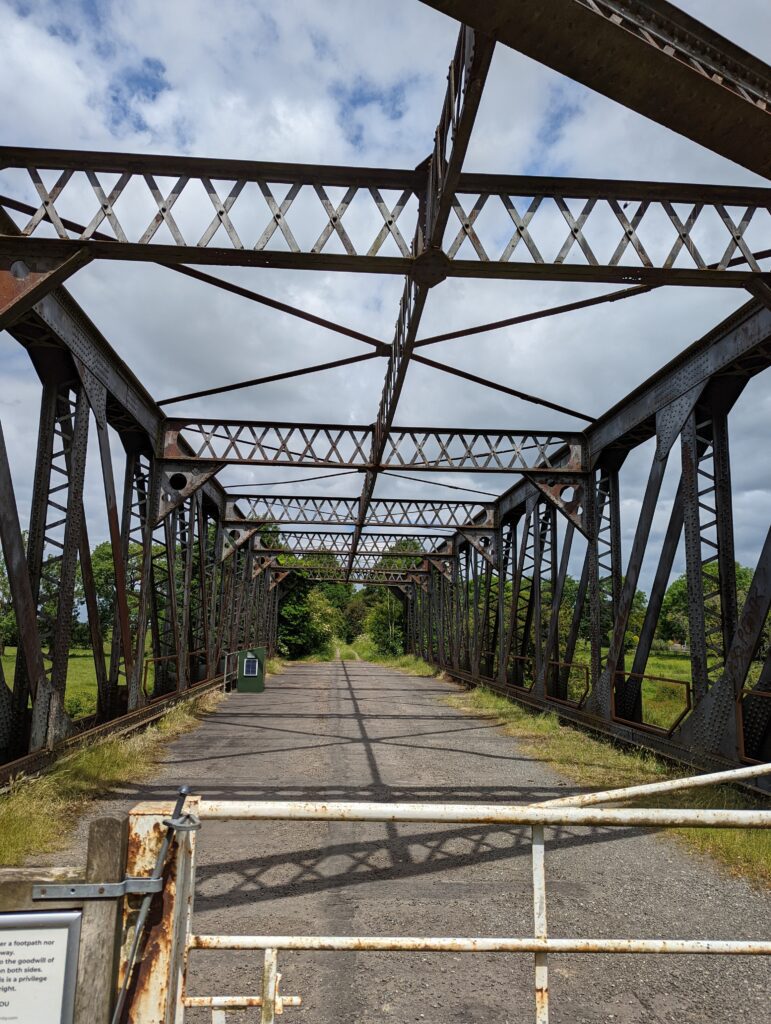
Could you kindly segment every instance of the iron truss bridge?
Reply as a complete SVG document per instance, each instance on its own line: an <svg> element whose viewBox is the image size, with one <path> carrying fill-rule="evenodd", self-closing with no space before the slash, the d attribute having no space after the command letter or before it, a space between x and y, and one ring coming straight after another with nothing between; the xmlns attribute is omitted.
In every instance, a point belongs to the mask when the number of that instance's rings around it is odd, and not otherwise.
<svg viewBox="0 0 771 1024"><path fill-rule="evenodd" d="M771 653L767 653L771 586L771 531L764 540L750 587L739 596L735 567L729 424L741 393L771 362L771 187L542 177L468 172L463 165L496 44L514 48L766 178L771 177L771 68L662 0L521 0L514 9L464 0L425 0L461 25L434 137L417 169L387 169L0 146L0 325L25 349L40 381L40 416L30 493L14 480L0 429L0 536L19 644L11 671L0 675L0 755L6 763L48 749L97 723L112 723L221 674L226 653L259 642L274 651L280 601L303 580L389 587L404 605L408 650L463 680L487 684L577 723L704 768L767 760L771 754ZM146 261L349 339L361 346L356 355L180 395L153 398L65 289L67 279L94 260ZM673 285L740 289L747 302L700 340L684 338L681 354L612 408L598 416L431 359L429 345L598 306ZM377 359L385 361L383 387L368 425L237 420L188 412L198 399ZM393 337L381 338L208 273L206 264L403 275ZM575 429L401 426L395 416L408 369L413 363L577 419ZM420 334L431 289L451 277L609 283L609 293L438 335ZM690 681L653 679L647 670L664 594L680 549L686 561ZM361 486L346 496L254 486L248 494L224 482L231 465L358 472ZM109 608L97 595L83 483L90 446L101 470L114 582ZM98 691L96 715L76 718L67 700L77 581L85 601ZM621 544L621 472L627 458L648 441L648 477L630 545ZM454 501L432 496L427 472L508 478L493 492L458 486ZM656 565L649 604L632 649L627 649L630 618L644 559ZM662 540L653 529L665 470L679 478ZM401 474L412 479L421 497L382 496ZM568 566L581 564L576 593L567 601ZM184 417L169 414L180 401L188 403Z"/></svg>

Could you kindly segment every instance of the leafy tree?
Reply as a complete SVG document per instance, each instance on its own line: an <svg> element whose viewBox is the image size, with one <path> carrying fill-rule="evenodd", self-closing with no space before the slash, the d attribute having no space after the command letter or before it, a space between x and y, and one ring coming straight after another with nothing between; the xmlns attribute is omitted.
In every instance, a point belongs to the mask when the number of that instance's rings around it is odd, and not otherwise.
<svg viewBox="0 0 771 1024"><path fill-rule="evenodd" d="M115 626L115 578L112 548L110 541L106 541L97 545L91 552L92 571L94 580L94 585L101 629L104 636ZM81 601L84 599L79 565L78 573Z"/></svg>
<svg viewBox="0 0 771 1024"><path fill-rule="evenodd" d="M661 612L657 629L657 637L662 640L684 644L689 643L688 597L687 576L681 575L669 585L663 599ZM742 608L753 578L753 571L737 562L735 565L738 608ZM704 569L705 574L713 584L709 589L716 590L718 571L717 563L713 562ZM708 598L708 604L712 603L717 611L719 607L719 597ZM761 645L763 651L768 646L767 630Z"/></svg>
<svg viewBox="0 0 771 1024"><path fill-rule="evenodd" d="M344 610L344 619L341 637L346 643L350 643L364 632L366 619L372 605L368 600L367 594L363 590L353 594ZM377 588L368 588L373 591Z"/></svg>
<svg viewBox="0 0 771 1024"><path fill-rule="evenodd" d="M278 650L284 657L296 658L315 653L323 653L329 650L335 634L336 617L339 613L320 590L306 580L298 579L297 583L282 601L279 609L278 632Z"/></svg>
<svg viewBox="0 0 771 1024"><path fill-rule="evenodd" d="M374 604L369 613L366 620L366 629L376 647L381 654L389 656L396 656L404 653L404 619L402 603L392 594L389 588L383 588L383 597Z"/></svg>
<svg viewBox="0 0 771 1024"><path fill-rule="evenodd" d="M662 606L657 629L657 636L663 640L683 644L687 643L689 631L688 622L688 605L687 582L686 575L681 575L668 587L662 602Z"/></svg>

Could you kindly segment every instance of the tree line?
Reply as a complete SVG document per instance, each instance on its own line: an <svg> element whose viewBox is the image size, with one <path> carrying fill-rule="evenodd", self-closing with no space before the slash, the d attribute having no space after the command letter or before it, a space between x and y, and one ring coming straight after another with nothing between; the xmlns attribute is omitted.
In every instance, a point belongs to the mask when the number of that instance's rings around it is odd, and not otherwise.
<svg viewBox="0 0 771 1024"><path fill-rule="evenodd" d="M349 583L311 583L298 573L290 577L290 588L280 604L278 627L278 651L285 657L294 658L329 652L336 640L349 643L366 633L380 653L398 656L404 649L404 621L403 604L388 587L355 587ZM653 648L668 651L673 645L688 646L688 597L686 576L675 578L665 593ZM95 545L91 553L95 592L103 639L108 639L114 624L114 570L110 541ZM18 645L18 634L5 562L0 554L0 647ZM81 578L78 570L72 626L72 646L85 648L91 646L91 634L85 613L85 597ZM639 589L634 596L626 639L627 649L636 646L647 610L647 595ZM567 637L579 588L577 579L566 576L560 615L560 632L562 641ZM40 597L44 620L52 621L56 605L56 589L44 571L42 575ZM610 594L605 590L601 604L601 635L603 643L608 643L613 622ZM736 562L738 602L741 607L752 580L752 570ZM341 569L336 555L322 552L311 556L314 566ZM404 538L394 543L393 552L415 548L415 540ZM408 561L393 557L382 560L382 567L405 568ZM589 623L586 614L580 625L579 639L589 640ZM279 535L271 528L262 539L275 545ZM284 564L303 564L303 557L283 557ZM549 597L547 584L544 591L544 615L549 613ZM768 629L761 645L762 656L769 646ZM706 574L717 574L716 565L709 565Z"/></svg>

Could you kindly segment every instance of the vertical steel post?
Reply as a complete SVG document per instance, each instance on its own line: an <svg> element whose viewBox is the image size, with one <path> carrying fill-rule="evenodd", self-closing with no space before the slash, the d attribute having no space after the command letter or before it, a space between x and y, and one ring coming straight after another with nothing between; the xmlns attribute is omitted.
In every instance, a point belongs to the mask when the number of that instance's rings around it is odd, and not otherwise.
<svg viewBox="0 0 771 1024"><path fill-rule="evenodd" d="M535 824L532 828L532 870L534 905L534 938L546 940L548 936L546 910L545 870L545 843L544 826ZM535 970L535 1016L536 1024L548 1024L549 1018L548 969L548 955L544 952L538 952L534 954Z"/></svg>

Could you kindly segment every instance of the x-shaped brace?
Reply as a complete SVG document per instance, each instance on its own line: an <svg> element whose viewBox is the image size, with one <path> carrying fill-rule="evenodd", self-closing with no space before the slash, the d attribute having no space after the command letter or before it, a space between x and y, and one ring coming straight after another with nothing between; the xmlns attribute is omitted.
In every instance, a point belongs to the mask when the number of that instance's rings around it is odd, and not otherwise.
<svg viewBox="0 0 771 1024"><path fill-rule="evenodd" d="M408 190L403 191L393 208L389 210L377 188L371 187L369 191L384 221L384 224L367 254L369 257L377 254L384 243L389 234L393 237L402 255L408 259L411 255L410 249L396 224L411 194Z"/></svg>
<svg viewBox="0 0 771 1024"><path fill-rule="evenodd" d="M235 249L243 249L244 246L229 216L230 211L235 201L240 194L245 184L244 180L236 181L224 202L220 198L217 191L214 187L210 178L202 176L201 180L204 187L216 212L215 216L197 244L197 247L206 247L214 236L221 225L224 227Z"/></svg>
<svg viewBox="0 0 771 1024"><path fill-rule="evenodd" d="M155 235L162 223L166 224L176 244L182 246L186 244L173 216L171 210L190 179L185 175L179 178L166 197L163 196L152 174L145 174L144 179L156 203L158 210L145 232L139 240L139 244L147 244Z"/></svg>
<svg viewBox="0 0 771 1024"><path fill-rule="evenodd" d="M321 252L332 234L336 232L342 243L347 254L355 257L356 251L347 233L342 225L341 220L358 190L358 186L352 186L347 189L342 200L336 207L331 203L323 186L316 183L314 189L328 217L328 222L311 249L313 253Z"/></svg>

